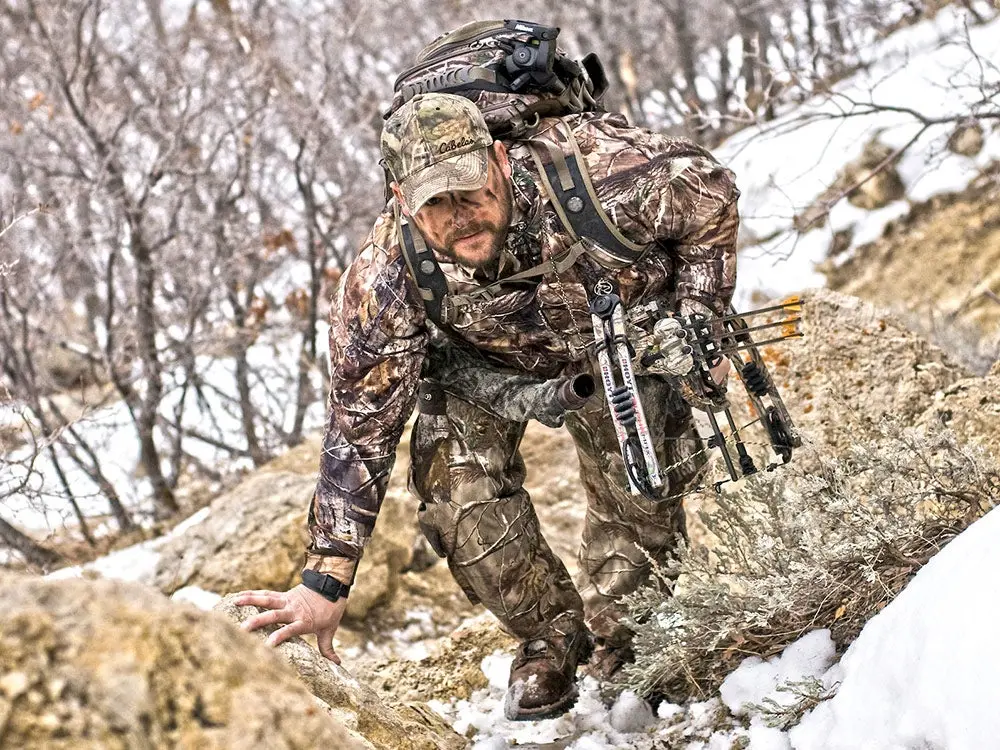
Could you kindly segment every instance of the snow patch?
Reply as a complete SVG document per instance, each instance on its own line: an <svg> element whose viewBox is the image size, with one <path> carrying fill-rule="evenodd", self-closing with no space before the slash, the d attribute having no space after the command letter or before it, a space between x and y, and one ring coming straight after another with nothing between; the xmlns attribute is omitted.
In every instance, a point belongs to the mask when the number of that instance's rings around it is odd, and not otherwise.
<svg viewBox="0 0 1000 750"><path fill-rule="evenodd" d="M829 630L823 629L808 633L789 646L779 655L765 661L755 656L744 660L736 670L729 675L720 687L720 697L734 715L742 716L752 712L747 707L751 704L760 704L766 699L770 699L779 705L788 706L796 702L796 695L777 689L782 686L809 678L819 678L829 669L835 657L835 646Z"/></svg>
<svg viewBox="0 0 1000 750"><path fill-rule="evenodd" d="M219 594L201 589L200 587L189 586L178 590L171 596L171 600L189 603L197 607L202 610L209 611L223 598Z"/></svg>
<svg viewBox="0 0 1000 750"><path fill-rule="evenodd" d="M996 677L1000 672L1000 649L992 635L992 625L1000 620L1000 592L993 578L1000 565L1000 512L994 509L967 529L923 567L901 594L870 622L847 651L835 676L842 682L835 698L819 705L789 732L795 750L855 750L882 748L946 748L950 750L976 750L997 746L1000 735L1000 713L996 708L1000 693Z"/></svg>
<svg viewBox="0 0 1000 750"><path fill-rule="evenodd" d="M137 582L152 586L160 557L159 549L172 539L184 533L189 529L204 521L210 513L210 509L206 506L178 524L167 534L114 552L85 564L59 569L47 575L48 579L57 580L83 577L88 574L105 578Z"/></svg>
<svg viewBox="0 0 1000 750"><path fill-rule="evenodd" d="M751 245L741 252L735 302L738 308L748 307L755 292L772 298L825 285L825 278L815 267L826 258L834 233L848 228L854 232L848 251L881 236L887 223L906 212L910 202L924 201L938 194L963 190L984 167L1000 156L1000 130L986 128L984 149L973 158L952 153L944 147L954 123L934 125L921 133L922 123L901 109L910 108L932 119L963 115L978 108L995 108L996 96L988 91L1000 81L1000 18L981 26L971 26L966 11L952 5L941 10L935 18L901 30L872 46L871 67L834 86L830 96L816 97L772 121L741 131L713 150L718 159L735 171L741 192L740 207L744 234L749 233ZM793 218L811 204L875 135L894 150L917 138L895 166L906 187L906 199L871 213L854 207L841 198L830 213L827 225L798 236L791 228Z"/></svg>

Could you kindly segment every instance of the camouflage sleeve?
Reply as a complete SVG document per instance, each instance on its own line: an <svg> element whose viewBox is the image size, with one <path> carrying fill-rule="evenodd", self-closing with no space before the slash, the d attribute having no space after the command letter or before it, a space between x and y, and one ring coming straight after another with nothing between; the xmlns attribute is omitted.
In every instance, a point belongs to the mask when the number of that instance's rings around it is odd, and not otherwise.
<svg viewBox="0 0 1000 750"><path fill-rule="evenodd" d="M670 254L674 269L674 284L680 311L685 314L711 311L720 315L730 303L736 280L736 246L739 218L736 204L739 194L732 171L722 166L704 149L681 139L663 139L663 150L642 163L612 175L601 187L601 191L617 191L616 221L626 234L641 243L655 242Z"/></svg>
<svg viewBox="0 0 1000 750"><path fill-rule="evenodd" d="M676 261L675 284L678 311L684 314L713 312L717 315L724 314L732 298L736 280L737 239L739 224L737 201L739 194L733 173L712 160L697 158L677 176L671 200L679 200L685 206L680 230L661 229L657 239L674 240L673 251ZM657 206L657 216L663 207Z"/></svg>
<svg viewBox="0 0 1000 750"><path fill-rule="evenodd" d="M343 276L330 308L330 333L331 387L318 483L309 513L310 559L318 555L359 558L373 530L394 461L396 448L407 420L415 404L417 387L427 344L424 308L414 297L395 237L395 224L391 212L382 214L358 255Z"/></svg>
<svg viewBox="0 0 1000 750"><path fill-rule="evenodd" d="M474 351L453 344L444 346L432 346L428 354L428 368L442 385L444 390L502 419L517 422L526 422L532 419L552 428L563 426L566 411L580 408L592 393L593 382L565 376L547 379L496 367Z"/></svg>

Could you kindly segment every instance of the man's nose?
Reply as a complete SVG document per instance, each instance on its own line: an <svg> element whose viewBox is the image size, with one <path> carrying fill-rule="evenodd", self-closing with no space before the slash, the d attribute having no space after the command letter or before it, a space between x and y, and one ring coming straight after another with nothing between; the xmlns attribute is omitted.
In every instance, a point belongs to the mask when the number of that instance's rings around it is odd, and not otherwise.
<svg viewBox="0 0 1000 750"><path fill-rule="evenodd" d="M457 197L453 202L452 219L457 224L465 224L473 218L478 205L476 201L463 197Z"/></svg>

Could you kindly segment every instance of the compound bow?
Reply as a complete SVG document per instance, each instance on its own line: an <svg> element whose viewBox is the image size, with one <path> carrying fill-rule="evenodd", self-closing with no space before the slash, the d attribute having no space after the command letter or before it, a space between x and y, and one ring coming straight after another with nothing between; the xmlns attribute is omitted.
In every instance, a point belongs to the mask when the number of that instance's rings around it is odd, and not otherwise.
<svg viewBox="0 0 1000 750"><path fill-rule="evenodd" d="M717 493L727 481L735 482L758 471L737 426L723 386L714 380L713 371L726 357L732 364L767 435L772 450L778 459L765 467L768 472L791 461L792 451L802 443L759 347L803 336L799 330L801 303L798 297L781 304L738 314L731 306L725 316L709 318L696 314L688 316L673 315L654 301L626 313L623 303L610 284L598 284L590 301L598 362L631 491L659 501L664 472L660 469L635 380L637 365L641 372L666 375L674 380L688 401L705 411L713 433L707 445L720 448L730 479L713 483ZM750 326L746 319L775 312L785 316L781 320ZM779 336L756 342L752 334L781 328ZM729 428L728 436L718 422L717 412L723 413ZM726 448L731 444L736 451L738 466Z"/></svg>

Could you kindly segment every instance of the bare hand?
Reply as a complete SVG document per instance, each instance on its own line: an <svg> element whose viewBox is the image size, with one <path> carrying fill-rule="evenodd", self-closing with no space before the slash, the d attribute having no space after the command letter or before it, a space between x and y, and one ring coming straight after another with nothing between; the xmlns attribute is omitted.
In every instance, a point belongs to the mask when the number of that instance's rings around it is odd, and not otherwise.
<svg viewBox="0 0 1000 750"><path fill-rule="evenodd" d="M347 598L342 598L332 602L303 585L299 585L285 593L263 590L240 592L233 603L239 606L255 606L269 610L247 618L241 626L244 630L252 631L265 626L281 623L287 623L271 634L265 642L270 646L276 646L294 636L309 633L316 634L320 654L339 665L342 661L333 649L333 639L347 606Z"/></svg>
<svg viewBox="0 0 1000 750"><path fill-rule="evenodd" d="M731 369L731 364L728 358L722 357L720 362L715 366L710 368L709 372L716 384L721 385L725 382Z"/></svg>

